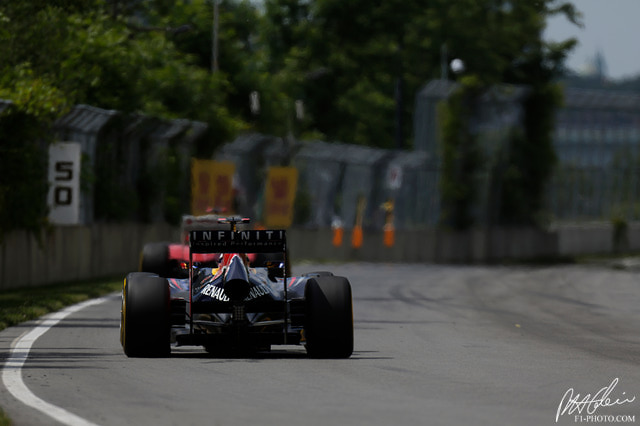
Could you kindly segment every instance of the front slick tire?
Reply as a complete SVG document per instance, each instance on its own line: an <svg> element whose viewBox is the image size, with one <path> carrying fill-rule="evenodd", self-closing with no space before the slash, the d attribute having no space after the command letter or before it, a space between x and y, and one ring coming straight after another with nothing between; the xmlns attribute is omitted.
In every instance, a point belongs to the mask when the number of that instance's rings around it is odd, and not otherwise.
<svg viewBox="0 0 640 426"><path fill-rule="evenodd" d="M129 273L124 281L121 316L121 341L125 354L130 357L162 357L170 355L170 322L169 299L169 287L166 279L153 274L145 273Z"/></svg>
<svg viewBox="0 0 640 426"><path fill-rule="evenodd" d="M305 288L306 310L306 319L305 330L306 348L308 355L314 358L349 358L353 352L353 324L352 295L350 283L346 278L337 276L319 276L308 280Z"/></svg>

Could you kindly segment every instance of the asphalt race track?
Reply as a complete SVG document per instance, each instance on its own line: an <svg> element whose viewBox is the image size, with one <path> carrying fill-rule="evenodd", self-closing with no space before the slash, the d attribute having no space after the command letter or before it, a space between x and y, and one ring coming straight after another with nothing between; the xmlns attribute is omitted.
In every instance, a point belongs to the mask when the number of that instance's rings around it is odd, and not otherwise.
<svg viewBox="0 0 640 426"><path fill-rule="evenodd" d="M36 340L22 370L23 381L38 398L99 425L525 425L569 424L600 423L640 424L640 280L637 272L597 266L503 267L374 264L356 263L339 265L297 265L297 272L328 270L349 277L354 290L355 350L353 357L345 360L311 360L300 347L275 348L272 352L253 358L213 358L197 348L176 348L169 359L127 359L119 345L119 295L71 314ZM18 425L52 425L52 418L17 401L0 382L0 405ZM12 342L34 324L26 324L0 332L0 355L7 360Z"/></svg>

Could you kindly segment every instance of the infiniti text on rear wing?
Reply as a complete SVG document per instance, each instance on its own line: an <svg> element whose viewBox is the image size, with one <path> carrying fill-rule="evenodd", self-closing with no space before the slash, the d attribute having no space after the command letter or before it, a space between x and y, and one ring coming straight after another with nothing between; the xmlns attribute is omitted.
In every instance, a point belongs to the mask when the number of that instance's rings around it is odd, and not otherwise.
<svg viewBox="0 0 640 426"><path fill-rule="evenodd" d="M220 230L192 230L189 234L189 243L191 253L263 253L284 252L286 248L286 230L246 230L242 231Z"/></svg>

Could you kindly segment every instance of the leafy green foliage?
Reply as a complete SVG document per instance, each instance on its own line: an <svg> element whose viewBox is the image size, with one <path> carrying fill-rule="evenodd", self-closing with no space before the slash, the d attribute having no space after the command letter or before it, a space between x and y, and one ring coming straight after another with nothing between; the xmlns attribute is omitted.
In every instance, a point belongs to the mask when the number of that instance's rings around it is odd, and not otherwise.
<svg viewBox="0 0 640 426"><path fill-rule="evenodd" d="M197 57L176 47L179 34L160 26L139 26L127 23L133 18L107 12L130 10L125 7L108 7L100 2L95 2L95 8L81 6L82 2L60 2L51 4L6 6L3 16L9 27L0 41L9 41L0 48L0 53L8 59L1 68L6 77L1 80L0 93L28 112L38 108L59 116L68 105L83 104L126 112L141 112L163 118L185 118L209 122L224 141L246 126L242 119L229 112L227 104L231 87L226 76L212 75L198 64ZM21 87L32 88L40 97L26 99ZM19 83L16 89L12 89L15 82Z"/></svg>
<svg viewBox="0 0 640 426"><path fill-rule="evenodd" d="M470 123L476 111L476 106L482 87L477 79L467 78L462 80L462 86L448 100L446 104L441 108L441 114L443 118L442 133L442 175L440 183L442 204L441 225L458 230L464 230L470 228L474 222L472 209L476 200L478 186L477 182L478 174L482 161L482 154L474 136L470 131Z"/></svg>
<svg viewBox="0 0 640 426"><path fill-rule="evenodd" d="M385 2L381 5L373 5L368 2L343 2L326 0L312 3L303 8L297 7L290 1L277 1L267 2L267 18L275 22L287 22L270 45L272 62L270 68L288 76L289 85L285 90L290 99L300 99L304 101L308 118L300 131L326 135L330 139L381 147L393 147L395 99L394 92L397 78L402 77L404 40L402 36L403 26L391 27L403 21L404 12L414 7L413 3L397 2ZM288 49L288 53L282 61L283 51Z"/></svg>
<svg viewBox="0 0 640 426"><path fill-rule="evenodd" d="M265 5L266 28L260 32L269 54L269 71L277 77L274 81L290 103L299 98L305 102L306 119L295 128L299 134L322 134L328 139L380 147L408 146L413 105L408 101L425 81L441 76L443 66L456 57L464 61L467 74L475 75L486 86L502 82L528 84L533 81L559 75L565 55L575 44L575 40L546 44L541 40L546 17L559 13L564 14L572 21L579 24L579 14L569 3L553 0L531 2L527 0L501 1L488 0L430 1L426 6L420 2L393 0L375 4L363 1L320 0L313 2L290 0L266 0ZM404 134L404 139L394 142L393 134ZM393 120L398 111L400 120ZM449 71L450 78L458 78ZM287 82L283 87L277 82Z"/></svg>
<svg viewBox="0 0 640 426"><path fill-rule="evenodd" d="M329 139L385 147L393 146L395 110L401 110L404 135L410 134L412 104L407 101L424 81L440 76L442 59L462 58L468 70L487 84L499 82L526 83L535 77L531 64L550 62L553 66L536 70L554 73L576 40L545 45L540 38L546 17L560 12L579 24L579 15L569 3L556 1L434 0L426 7L419 2L394 0L373 5L369 2L328 0L265 0L262 14L251 1L223 0L219 7L219 73L211 75L213 4L211 0L89 1L59 1L51 2L40 1L3 5L1 18L6 24L0 49L8 70L17 66L28 67L38 79L59 92L64 105L82 103L122 111L139 111L164 117L182 117L210 122L222 140L251 125L263 132L283 135L290 131L300 134L324 135ZM260 93L260 114L254 117L249 109L249 94L254 91ZM304 101L305 119L294 123L294 101ZM402 97L395 92L398 82L402 82Z"/></svg>
<svg viewBox="0 0 640 426"><path fill-rule="evenodd" d="M68 109L68 102L63 92L57 88L48 76L36 76L31 68L26 64L22 64L7 72L1 78L0 95L0 99L8 99L24 113L40 120L44 123L50 123L54 121L60 113Z"/></svg>
<svg viewBox="0 0 640 426"><path fill-rule="evenodd" d="M39 122L32 116L22 112L13 110L0 116L0 176L0 242L5 233L13 229L26 229L37 235L46 224L47 209L46 200L48 188L47 181L47 170L48 152L46 143L40 142L46 137L45 130Z"/></svg>

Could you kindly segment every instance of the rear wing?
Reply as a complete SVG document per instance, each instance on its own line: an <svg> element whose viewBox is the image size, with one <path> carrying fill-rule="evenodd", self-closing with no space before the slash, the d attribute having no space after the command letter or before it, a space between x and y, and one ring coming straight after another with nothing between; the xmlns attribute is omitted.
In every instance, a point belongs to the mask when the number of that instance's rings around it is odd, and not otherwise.
<svg viewBox="0 0 640 426"><path fill-rule="evenodd" d="M273 253L286 251L286 230L245 230L241 231L223 230L192 230L189 234L189 244L191 253Z"/></svg>

